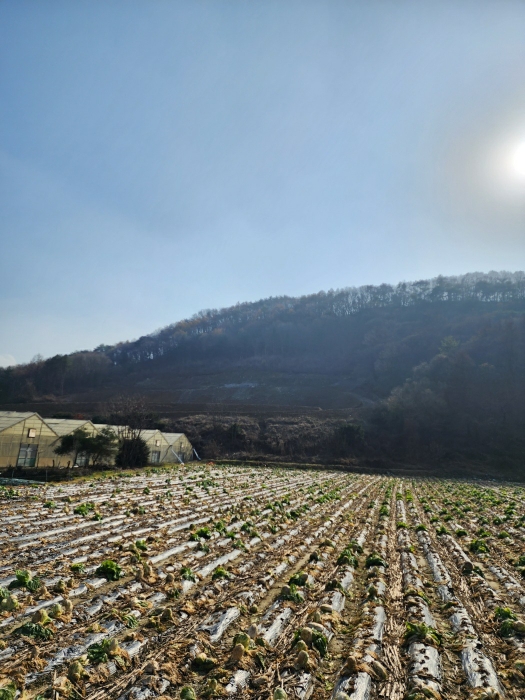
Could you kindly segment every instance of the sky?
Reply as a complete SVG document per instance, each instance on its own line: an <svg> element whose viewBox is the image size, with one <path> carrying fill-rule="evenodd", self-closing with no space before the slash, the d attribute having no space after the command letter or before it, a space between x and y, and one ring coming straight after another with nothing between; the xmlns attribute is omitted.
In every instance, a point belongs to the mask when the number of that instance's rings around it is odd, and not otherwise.
<svg viewBox="0 0 525 700"><path fill-rule="evenodd" d="M0 4L0 366L133 339L198 312L261 298L478 271L525 269L525 2L510 0L179 0L3 0Z"/></svg>

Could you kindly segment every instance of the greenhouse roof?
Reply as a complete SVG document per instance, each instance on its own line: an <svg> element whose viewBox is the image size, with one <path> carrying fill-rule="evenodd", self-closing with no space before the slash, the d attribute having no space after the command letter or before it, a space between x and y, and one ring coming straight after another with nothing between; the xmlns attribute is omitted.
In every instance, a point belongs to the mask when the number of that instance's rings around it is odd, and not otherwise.
<svg viewBox="0 0 525 700"><path fill-rule="evenodd" d="M110 429L117 434L121 431L126 429L126 426L113 425L109 424L100 424L96 423L98 424L93 424L96 429L101 430L108 428Z"/></svg>
<svg viewBox="0 0 525 700"><path fill-rule="evenodd" d="M67 435L85 426L93 426L91 421L83 419L68 419L44 419L46 423L50 427L59 435Z"/></svg>
<svg viewBox="0 0 525 700"><path fill-rule="evenodd" d="M0 411L0 431L4 430L30 417L34 416L41 417L34 412L26 412L4 411Z"/></svg>
<svg viewBox="0 0 525 700"><path fill-rule="evenodd" d="M171 446L173 444L179 439L184 436L184 433L163 433L163 435Z"/></svg>
<svg viewBox="0 0 525 700"><path fill-rule="evenodd" d="M163 433L160 430L156 429L149 429L147 430L142 430L141 433L141 437L146 440L150 439L157 435L159 435L163 437L165 437Z"/></svg>

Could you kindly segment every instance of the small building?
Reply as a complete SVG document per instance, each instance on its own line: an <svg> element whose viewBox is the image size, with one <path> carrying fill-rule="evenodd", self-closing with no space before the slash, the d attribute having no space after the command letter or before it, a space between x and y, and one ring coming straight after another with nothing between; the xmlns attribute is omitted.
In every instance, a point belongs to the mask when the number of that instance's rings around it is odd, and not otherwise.
<svg viewBox="0 0 525 700"><path fill-rule="evenodd" d="M149 450L150 460L150 464L159 464L187 462L193 460L193 448L190 442L183 433L166 433L156 429L146 429L140 431L140 436L146 443ZM99 431L105 428L110 428L120 440L126 438L128 434L126 426L119 426L100 424L94 424L94 427Z"/></svg>
<svg viewBox="0 0 525 700"><path fill-rule="evenodd" d="M61 438L81 429L93 436L108 428L114 432L119 442L134 433L126 426L95 424L89 420L71 419L43 418L35 412L0 411L0 467L35 467L72 466L73 455L59 456L53 451L60 443ZM141 430L140 435L148 447L150 464L158 464L188 462L193 459L193 447L183 433L166 433L156 430ZM88 466L89 455L78 453L76 463L80 466Z"/></svg>
<svg viewBox="0 0 525 700"><path fill-rule="evenodd" d="M109 428L117 437L119 442L139 433L141 438L145 441L149 451L149 460L151 464L160 464L162 460L162 456L168 447L167 442L160 431L156 429L145 429L138 431L130 430L127 426L123 426L100 424L94 424L94 427L99 431L105 428Z"/></svg>
<svg viewBox="0 0 525 700"><path fill-rule="evenodd" d="M45 418L44 422L57 433L58 437L54 446L58 446L62 437L81 429L92 437L96 435L98 431L94 424L90 420L80 419L68 419L70 418L61 419L51 418L49 419ZM80 467L88 466L89 462L89 455L82 453L78 453L76 460L76 465ZM61 457L56 454L56 466L63 466L60 461L61 459L67 462L67 466L71 466L71 462L75 455Z"/></svg>
<svg viewBox="0 0 525 700"><path fill-rule="evenodd" d="M35 412L0 411L0 467L45 467L54 466L56 457L53 452L54 447L59 437L56 431L50 426Z"/></svg>
<svg viewBox="0 0 525 700"><path fill-rule="evenodd" d="M168 443L163 433L157 429L153 430L142 430L140 436L145 441L150 453L150 464L161 464L163 454L165 454L168 448Z"/></svg>
<svg viewBox="0 0 525 700"><path fill-rule="evenodd" d="M166 452L163 456L161 461L164 463L181 462L190 462L193 458L193 448L190 442L183 433L162 433L168 443L168 447Z"/></svg>

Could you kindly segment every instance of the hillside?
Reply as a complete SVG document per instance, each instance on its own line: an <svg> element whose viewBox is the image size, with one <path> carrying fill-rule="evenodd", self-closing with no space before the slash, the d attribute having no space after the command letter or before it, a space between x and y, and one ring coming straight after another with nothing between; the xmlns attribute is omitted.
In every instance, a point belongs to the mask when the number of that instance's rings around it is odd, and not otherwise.
<svg viewBox="0 0 525 700"><path fill-rule="evenodd" d="M311 420L330 420L330 436L351 419L365 427L365 443L349 448L349 452L400 459L498 459L512 463L521 456L525 407L525 273L475 273L459 277L323 292L299 298L273 298L220 310L209 310L133 341L52 358L0 371L0 400L2 407L37 407L48 414L59 409L90 414L104 412L104 403L120 394L142 394L158 417L171 419L191 433L188 416L197 414L232 415L225 429L242 415L259 427L261 419L281 415L310 416ZM228 450L251 454L276 454L259 435L261 429L245 426ZM335 455L326 441L317 440L302 456ZM213 441L219 454L227 444L214 418ZM295 457L301 457L301 438L296 436ZM194 438L198 441L206 429L202 422ZM277 437L281 453L286 442Z"/></svg>

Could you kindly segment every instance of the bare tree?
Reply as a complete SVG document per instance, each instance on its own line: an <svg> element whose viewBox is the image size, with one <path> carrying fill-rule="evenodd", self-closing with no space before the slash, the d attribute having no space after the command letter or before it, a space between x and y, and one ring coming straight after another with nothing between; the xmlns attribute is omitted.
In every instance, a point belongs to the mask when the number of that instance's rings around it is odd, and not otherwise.
<svg viewBox="0 0 525 700"><path fill-rule="evenodd" d="M117 434L120 439L135 439L141 437L143 431L148 428L151 421L151 414L147 407L146 401L144 397L139 395L134 396L120 395L108 403L104 412L109 422L113 424L117 427Z"/></svg>

